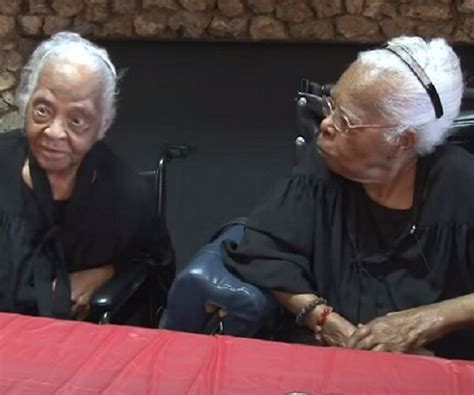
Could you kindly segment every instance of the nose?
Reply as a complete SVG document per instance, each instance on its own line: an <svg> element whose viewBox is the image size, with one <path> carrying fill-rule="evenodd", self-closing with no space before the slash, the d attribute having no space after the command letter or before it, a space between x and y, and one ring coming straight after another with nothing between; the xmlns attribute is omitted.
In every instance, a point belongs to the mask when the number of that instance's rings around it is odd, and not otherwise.
<svg viewBox="0 0 474 395"><path fill-rule="evenodd" d="M324 137L329 138L333 138L336 134L336 130L334 127L331 115L327 115L322 121L320 125L320 131L323 135Z"/></svg>
<svg viewBox="0 0 474 395"><path fill-rule="evenodd" d="M56 140L62 139L66 138L66 131L64 126L64 122L60 119L56 118L44 129L44 133L50 138Z"/></svg>

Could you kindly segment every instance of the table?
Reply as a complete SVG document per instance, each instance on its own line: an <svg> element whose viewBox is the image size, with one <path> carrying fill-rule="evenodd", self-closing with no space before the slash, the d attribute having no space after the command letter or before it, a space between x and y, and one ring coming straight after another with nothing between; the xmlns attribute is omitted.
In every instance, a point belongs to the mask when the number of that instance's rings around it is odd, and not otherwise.
<svg viewBox="0 0 474 395"><path fill-rule="evenodd" d="M281 395L291 391L306 391L314 395L327 394L451 394L474 395L474 363L466 361L450 361L436 358L295 345L250 339L221 336L213 337L194 334L120 326L108 326L0 313L0 394L9 394L162 394L243 395L247 394L266 395Z"/></svg>

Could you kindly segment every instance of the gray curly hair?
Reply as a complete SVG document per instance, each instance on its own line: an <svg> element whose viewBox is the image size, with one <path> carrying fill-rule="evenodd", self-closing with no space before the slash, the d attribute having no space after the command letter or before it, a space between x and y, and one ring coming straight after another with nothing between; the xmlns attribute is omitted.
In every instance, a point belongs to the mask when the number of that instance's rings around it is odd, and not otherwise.
<svg viewBox="0 0 474 395"><path fill-rule="evenodd" d="M110 127L116 115L116 100L118 92L117 88L118 78L116 70L110 59L106 50L81 37L79 34L71 32L61 32L54 35L40 44L35 50L22 70L19 85L17 89L17 100L21 113L25 115L28 104L35 89L40 75L45 66L52 61L62 60L66 60L82 64L86 64L98 73L103 84L102 99L104 110L99 131L99 138L103 138L106 132Z"/></svg>

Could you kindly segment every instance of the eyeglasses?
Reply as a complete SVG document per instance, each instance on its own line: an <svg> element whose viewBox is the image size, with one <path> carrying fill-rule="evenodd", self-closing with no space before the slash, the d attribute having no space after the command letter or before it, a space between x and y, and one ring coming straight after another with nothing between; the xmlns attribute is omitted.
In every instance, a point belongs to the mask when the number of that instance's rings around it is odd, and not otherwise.
<svg viewBox="0 0 474 395"><path fill-rule="evenodd" d="M322 112L325 117L332 116L332 121L334 129L339 133L345 134L353 130L365 128L391 128L396 127L399 125L385 124L367 124L353 125L347 117L333 104L332 99L328 96L322 96Z"/></svg>

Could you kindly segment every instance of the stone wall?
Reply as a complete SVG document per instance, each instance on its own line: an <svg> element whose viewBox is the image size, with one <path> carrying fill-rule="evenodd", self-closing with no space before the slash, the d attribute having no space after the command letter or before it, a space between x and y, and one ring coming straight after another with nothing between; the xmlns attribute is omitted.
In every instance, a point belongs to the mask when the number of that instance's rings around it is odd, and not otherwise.
<svg viewBox="0 0 474 395"><path fill-rule="evenodd" d="M193 40L249 40L332 41L381 42L387 38L402 34L417 34L425 37L444 36L453 42L474 43L474 0L247 0L0 0L0 130L16 126L21 122L15 106L14 89L17 83L20 68L38 39L64 29L76 31L94 39Z"/></svg>

